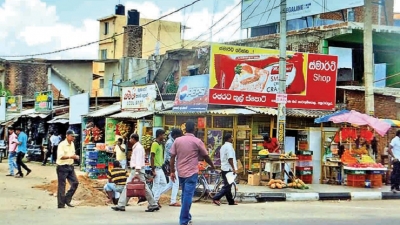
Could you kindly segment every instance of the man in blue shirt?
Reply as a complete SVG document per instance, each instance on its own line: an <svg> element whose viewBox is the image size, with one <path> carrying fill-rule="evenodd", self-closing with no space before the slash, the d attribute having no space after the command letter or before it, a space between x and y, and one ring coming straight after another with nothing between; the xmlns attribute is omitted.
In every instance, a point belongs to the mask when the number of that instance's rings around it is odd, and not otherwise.
<svg viewBox="0 0 400 225"><path fill-rule="evenodd" d="M16 142L18 146L17 149L17 161L16 159L18 169L18 173L16 174L16 178L21 178L24 176L22 172L21 167L22 167L27 171L26 176L30 174L33 171L27 167L22 160L27 152L27 138L28 140L26 133L22 131L22 128L18 127L15 130L15 132L18 136L18 138Z"/></svg>

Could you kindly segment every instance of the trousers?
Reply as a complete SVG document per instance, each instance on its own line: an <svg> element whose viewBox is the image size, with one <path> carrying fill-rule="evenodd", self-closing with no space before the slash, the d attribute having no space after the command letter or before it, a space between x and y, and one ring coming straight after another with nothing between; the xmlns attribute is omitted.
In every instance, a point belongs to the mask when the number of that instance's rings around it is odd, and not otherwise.
<svg viewBox="0 0 400 225"><path fill-rule="evenodd" d="M58 207L64 207L66 203L70 203L74 194L78 188L79 182L76 176L73 165L58 165L56 171L57 171L58 183L58 191L57 193ZM65 193L66 185L66 181L67 179L70 185L70 188L67 193Z"/></svg>

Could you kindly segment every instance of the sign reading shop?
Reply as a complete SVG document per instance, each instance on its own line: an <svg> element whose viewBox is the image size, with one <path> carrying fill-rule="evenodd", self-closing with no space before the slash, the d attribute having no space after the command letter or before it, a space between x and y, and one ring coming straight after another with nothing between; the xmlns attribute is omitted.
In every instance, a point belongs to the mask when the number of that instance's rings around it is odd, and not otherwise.
<svg viewBox="0 0 400 225"><path fill-rule="evenodd" d="M53 109L53 92L51 91L44 91L42 92L36 92L34 96L35 100L35 111L38 112L45 112L52 111Z"/></svg>
<svg viewBox="0 0 400 225"><path fill-rule="evenodd" d="M155 104L157 93L155 84L150 84L152 85L145 85L130 87L123 87L122 89L121 102L121 109L124 110L142 110L153 111L155 108Z"/></svg>

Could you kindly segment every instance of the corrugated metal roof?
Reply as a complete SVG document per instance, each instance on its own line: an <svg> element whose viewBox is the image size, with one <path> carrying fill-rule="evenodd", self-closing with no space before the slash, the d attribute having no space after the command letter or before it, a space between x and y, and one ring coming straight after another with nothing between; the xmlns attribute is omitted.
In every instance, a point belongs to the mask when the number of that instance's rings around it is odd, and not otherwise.
<svg viewBox="0 0 400 225"><path fill-rule="evenodd" d="M44 113L40 113L28 114L27 116L31 118L35 118L39 117L43 119L49 116L50 115L50 111L48 114Z"/></svg>
<svg viewBox="0 0 400 225"><path fill-rule="evenodd" d="M56 123L66 124L69 123L69 119L65 119L59 118L57 119L55 118L51 120L47 122L47 123L51 124Z"/></svg>
<svg viewBox="0 0 400 225"><path fill-rule="evenodd" d="M311 110L299 109L287 109L286 112L287 116L294 117L302 117L315 118L330 114L334 111ZM246 108L256 112L259 113L268 115L277 116L278 112L277 109L272 108L256 107L246 107Z"/></svg>
<svg viewBox="0 0 400 225"><path fill-rule="evenodd" d="M174 108L173 107L174 101L157 101L155 104L155 110L158 111L166 110ZM164 108L162 108L162 103L164 106Z"/></svg>
<svg viewBox="0 0 400 225"><path fill-rule="evenodd" d="M374 93L377 94L388 96L397 97L395 98L400 98L400 88L396 88L386 87L379 88L375 87L374 89ZM339 86L336 88L346 90L362 91L365 91L365 87L363 86Z"/></svg>
<svg viewBox="0 0 400 225"><path fill-rule="evenodd" d="M121 111L121 107L120 102L118 102L111 105L110 105L95 111L93 111L85 115L82 116L86 117L102 117L116 113L120 111Z"/></svg>
<svg viewBox="0 0 400 225"><path fill-rule="evenodd" d="M208 110L205 112L182 112L170 110L161 112L159 112L160 114L171 115L184 115L188 114L193 115L204 115L208 114L227 115L252 115L257 114L257 113L251 110L243 108L227 108L225 109L212 109Z"/></svg>
<svg viewBox="0 0 400 225"><path fill-rule="evenodd" d="M154 112L148 111L122 111L122 112L109 116L111 118L117 118L121 119L128 118L136 119L141 118L154 114Z"/></svg>
<svg viewBox="0 0 400 225"><path fill-rule="evenodd" d="M245 108L253 111L257 113L269 115L277 115L277 109L272 108L260 107L247 107Z"/></svg>

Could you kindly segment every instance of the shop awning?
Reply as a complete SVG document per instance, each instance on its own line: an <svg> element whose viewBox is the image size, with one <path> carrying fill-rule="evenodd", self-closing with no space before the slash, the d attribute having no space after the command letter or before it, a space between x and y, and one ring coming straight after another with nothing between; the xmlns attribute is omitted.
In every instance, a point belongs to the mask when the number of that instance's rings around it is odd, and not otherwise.
<svg viewBox="0 0 400 225"><path fill-rule="evenodd" d="M25 115L28 117L32 118L36 118L40 117L42 119L46 118L50 115L50 111L48 114L44 113L36 113Z"/></svg>
<svg viewBox="0 0 400 225"><path fill-rule="evenodd" d="M135 119L142 118L147 116L155 114L153 113L155 112L147 111L122 111L122 112L109 116L110 118L125 119Z"/></svg>
<svg viewBox="0 0 400 225"><path fill-rule="evenodd" d="M84 117L102 117L110 115L118 112L121 111L121 107L120 102L116 103L112 104L114 105L110 105L95 111L93 111L85 115L82 116Z"/></svg>
<svg viewBox="0 0 400 225"><path fill-rule="evenodd" d="M46 123L58 123L65 124L69 123L69 113L66 113L55 117L51 120Z"/></svg>
<svg viewBox="0 0 400 225"><path fill-rule="evenodd" d="M331 111L315 110L295 109L287 109L286 114L286 116L293 117L298 117L315 118L330 114L333 112ZM248 109L261 114L276 116L278 115L278 110L274 108L254 107L245 107Z"/></svg>
<svg viewBox="0 0 400 225"><path fill-rule="evenodd" d="M202 115L206 114L217 115L252 115L257 114L257 113L251 110L243 108L228 108L226 109L210 109L205 112L188 112L182 111L182 112L170 110L161 112L159 112L159 114L172 115Z"/></svg>

